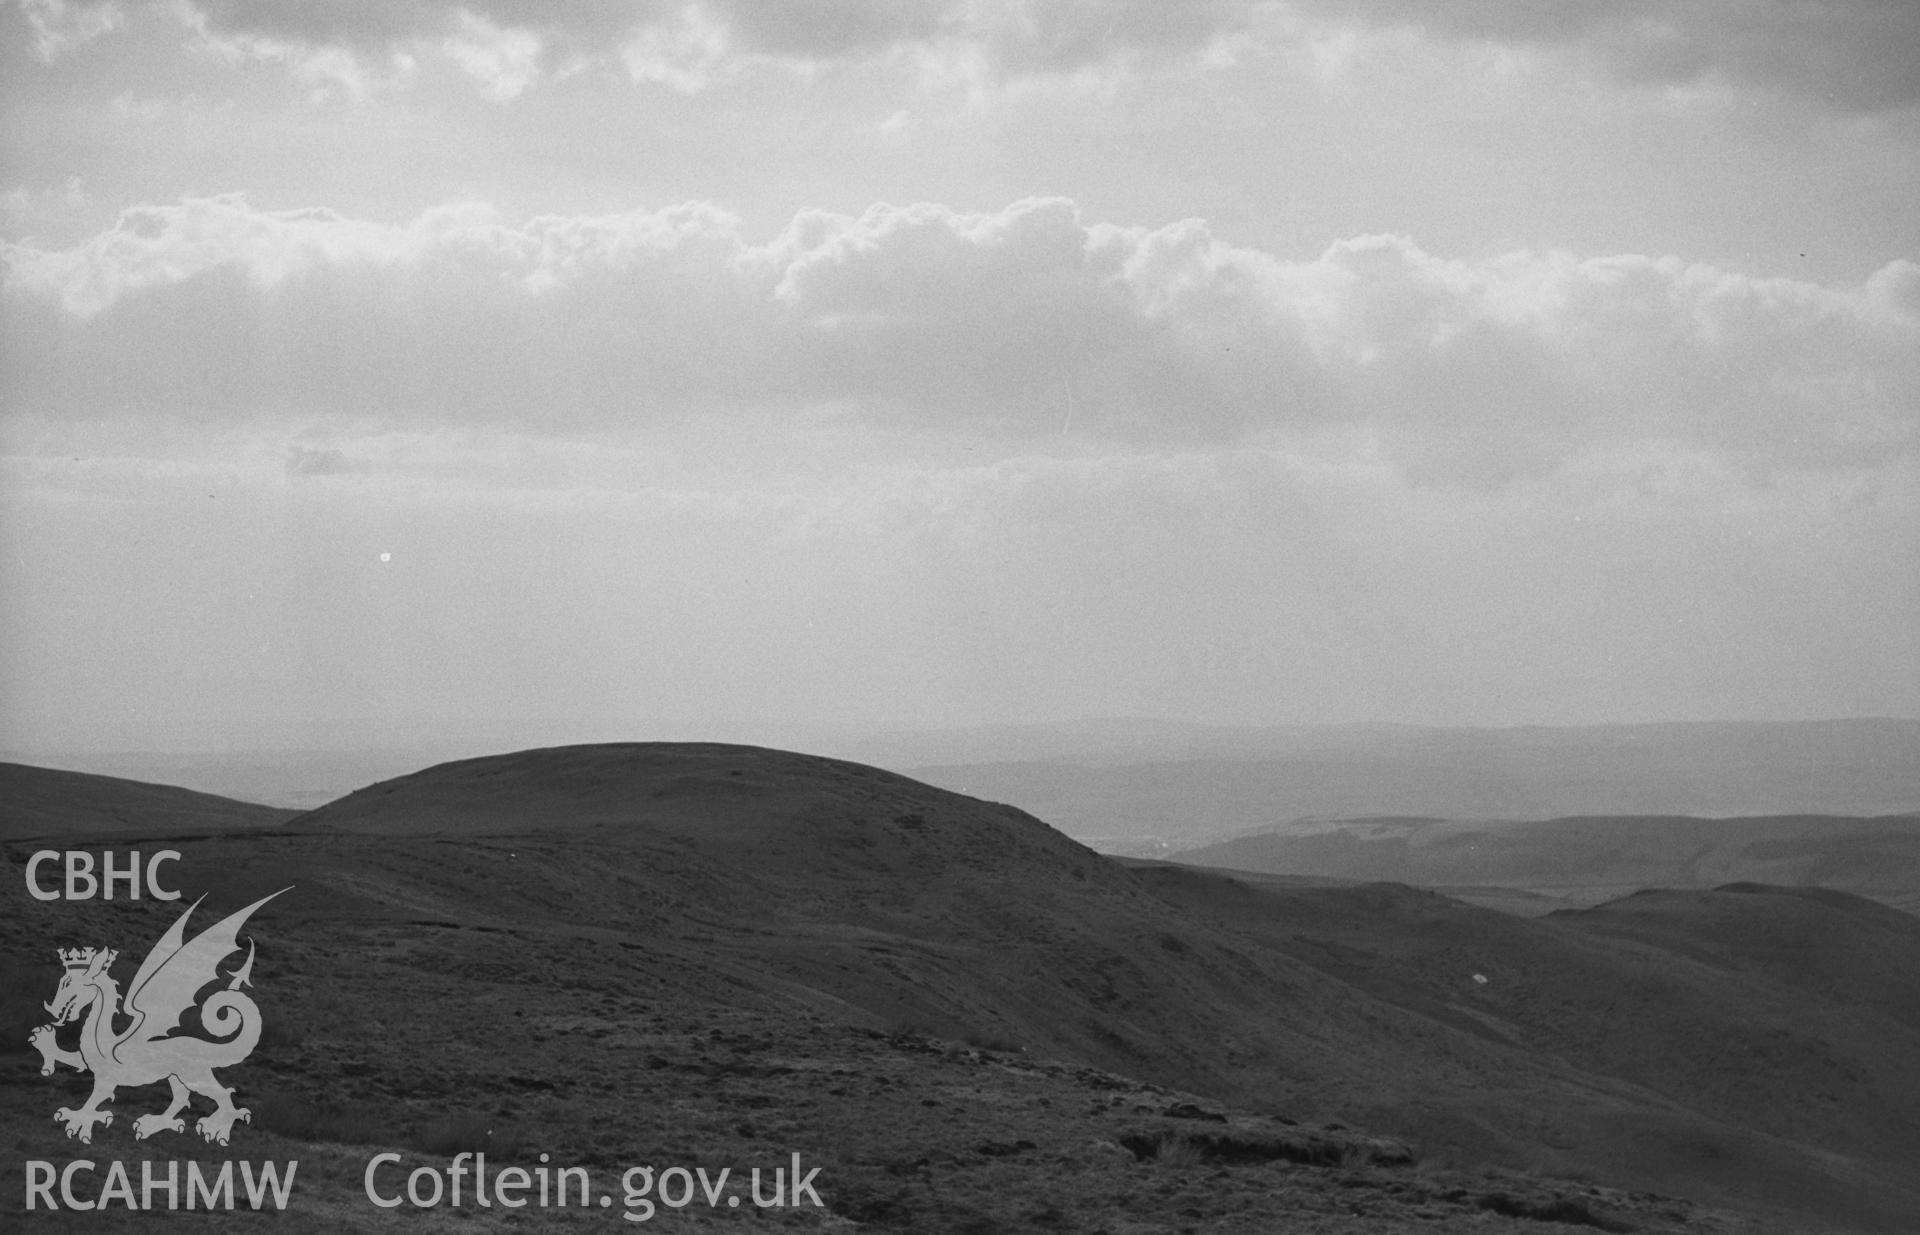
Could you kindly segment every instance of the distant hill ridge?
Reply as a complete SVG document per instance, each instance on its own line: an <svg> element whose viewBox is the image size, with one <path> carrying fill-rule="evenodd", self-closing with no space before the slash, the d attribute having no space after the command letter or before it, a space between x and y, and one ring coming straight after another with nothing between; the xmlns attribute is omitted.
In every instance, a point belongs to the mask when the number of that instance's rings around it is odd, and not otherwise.
<svg viewBox="0 0 1920 1235"><path fill-rule="evenodd" d="M1920 910L1920 814L1865 816L1790 815L1717 818L1682 816L1578 816L1532 821L1361 820L1275 827L1175 853L1174 859L1189 864L1266 873L1402 882L1429 887L1494 887L1571 893L1590 890L1596 900L1641 888L1706 888L1741 882L1828 888L1856 893L1902 909Z"/></svg>
<svg viewBox="0 0 1920 1235"><path fill-rule="evenodd" d="M1164 744L1082 746L1036 741L1027 755L999 748L982 760L925 762L908 770L929 783L1019 805L1102 850L1138 853L1209 843L1257 828L1311 819L1406 816L1522 821L1585 815L1626 816L1881 815L1920 811L1920 721L1897 719L1460 729L1376 725L1169 734Z"/></svg>

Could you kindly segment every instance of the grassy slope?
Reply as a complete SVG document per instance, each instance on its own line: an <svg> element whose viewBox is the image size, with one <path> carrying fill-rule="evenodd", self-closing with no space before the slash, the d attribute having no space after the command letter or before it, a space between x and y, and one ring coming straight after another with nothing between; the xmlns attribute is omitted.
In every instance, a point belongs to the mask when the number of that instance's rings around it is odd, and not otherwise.
<svg viewBox="0 0 1920 1235"><path fill-rule="evenodd" d="M1146 872L1170 898L1210 905L1274 948L1408 1010L1508 1045L1528 1057L1561 1059L1588 1077L1614 1078L1632 1111L1591 1103L1553 1115L1509 1104L1507 1117L1535 1130L1536 1164L1703 1195L1764 1197L1783 1207L1810 1201L1826 1212L1845 1212L1864 1196L1862 1173L1891 1185L1877 1206L1901 1229L1897 1215L1920 1212L1920 1125L1910 1100L1920 1089L1920 1005L1913 975L1920 972L1920 919L1843 894L1764 888L1641 895L1590 910L1525 921L1394 884L1342 889L1250 887L1217 874L1166 866ZM1416 1133L1424 1113L1450 1124L1477 1104L1461 1095L1431 1109L1416 1096L1400 1109L1367 1112L1378 1125ZM1812 1148L1848 1154L1854 1161L1818 1172Z"/></svg>
<svg viewBox="0 0 1920 1235"><path fill-rule="evenodd" d="M298 813L267 807L174 787L12 763L0 763L0 838L223 831L275 827Z"/></svg>

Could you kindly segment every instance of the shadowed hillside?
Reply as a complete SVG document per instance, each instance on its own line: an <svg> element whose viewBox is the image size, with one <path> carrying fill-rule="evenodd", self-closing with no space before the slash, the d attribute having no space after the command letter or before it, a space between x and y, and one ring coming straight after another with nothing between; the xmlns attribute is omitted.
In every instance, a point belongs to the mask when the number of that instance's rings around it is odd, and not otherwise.
<svg viewBox="0 0 1920 1235"><path fill-rule="evenodd" d="M1525 1052L1566 1061L1588 1076L1616 1078L1648 1096L1633 1117L1609 1116L1548 1131L1538 1112L1513 1112L1566 1154L1562 1167L1605 1160L1662 1189L1717 1177L1785 1203L1824 1188L1828 1205L1845 1206L1851 1186L1844 1172L1823 1181L1766 1177L1759 1167L1791 1172L1787 1143L1838 1150L1879 1168L1920 1196L1920 1116L1910 1100L1920 1089L1920 919L1845 894L1742 885L1701 892L1648 892L1591 909L1526 920L1473 907L1439 895L1387 883L1350 888L1248 886L1219 874L1159 864L1142 869L1164 896L1229 917L1269 946L1407 1010ZM1721 1126L1714 1130L1678 1117L1680 1110L1712 1116Z"/></svg>
<svg viewBox="0 0 1920 1235"><path fill-rule="evenodd" d="M259 1112L248 1148L315 1162L315 1203L334 1218L372 1224L355 1172L377 1145L445 1155L448 1119L469 1118L495 1154L589 1162L737 1162L794 1151L826 1164L821 1188L835 1214L884 1230L1119 1229L1121 1206L1158 1229L1347 1231L1536 1230L1550 1217L1610 1230L1730 1232L1737 1224L1697 1205L1746 1208L1778 1231L1900 1231L1920 1205L1920 1137L1895 1098L1915 1090L1920 1031L1876 970L1840 967L1819 991L1781 958L1700 959L1739 924L1677 912L1647 923L1623 910L1526 922L1399 887L1271 889L1173 867L1130 867L1102 858L1029 816L858 765L749 747L640 744L535 751L445 765L364 789L275 831L180 842L179 883L220 912L294 885L248 926L260 949L254 977L271 1031L233 1080ZM5 901L6 936L31 942L5 976L4 1040L22 1042L59 972L40 952L84 942L122 947L128 969L178 911L169 905L27 904ZM85 1086L75 1073L40 1079L34 1055L6 1055L7 1134L38 1157L70 1152L47 1113ZM1871 944L1902 964L1913 938L1844 899L1788 903L1837 950ZM1744 912L1766 913L1767 893L1728 892ZM158 1092L120 1099L132 1114Z"/></svg>
<svg viewBox="0 0 1920 1235"><path fill-rule="evenodd" d="M297 812L256 805L180 788L12 763L0 763L0 838L53 837L85 834L199 832L274 827L293 817Z"/></svg>

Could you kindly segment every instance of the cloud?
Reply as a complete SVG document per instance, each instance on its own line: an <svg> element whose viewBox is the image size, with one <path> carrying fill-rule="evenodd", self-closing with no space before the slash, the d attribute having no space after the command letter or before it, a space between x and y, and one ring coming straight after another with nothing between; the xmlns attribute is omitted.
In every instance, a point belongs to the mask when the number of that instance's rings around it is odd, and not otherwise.
<svg viewBox="0 0 1920 1235"><path fill-rule="evenodd" d="M5 245L6 408L17 414L97 418L137 407L162 415L357 417L411 424L494 423L560 433L708 414L825 411L873 422L1010 435L1191 442L1341 436L1432 482L1498 485L1636 442L1716 450L1748 467L1851 467L1915 451L1920 389L1920 266L1894 261L1855 288L1757 278L1668 257L1519 252L1473 261L1437 257L1403 236L1358 236L1302 261L1226 244L1199 221L1126 228L1087 221L1071 201L1038 198L980 214L934 205L876 206L857 216L807 211L767 242L752 244L729 214L701 204L599 217L543 216L513 225L483 206L443 207L397 227L320 210L262 211L231 195L127 210L113 228L67 250Z"/></svg>
<svg viewBox="0 0 1920 1235"><path fill-rule="evenodd" d="M879 59L902 58L933 77L963 77L970 85L1106 71L1147 58L1198 52L1224 30L1244 27L1249 7L1238 0L1213 0L1170 6L1138 0L1103 3L1032 4L1017 0L836 0L798 5L776 0L336 0L121 0L120 4L54 0L16 0L32 28L40 56L46 60L125 25L125 14L141 8L183 20L199 47L232 61L281 62L302 81L338 86L357 96L409 80L413 64L438 56L469 76L489 97L510 102L549 73L588 62L622 63L634 80L692 93L761 69L802 73Z"/></svg>
<svg viewBox="0 0 1920 1235"><path fill-rule="evenodd" d="M234 66L250 62L283 63L295 79L320 91L335 87L353 99L367 97L379 76L378 71L352 48L328 43L307 43L244 30L222 30L212 25L203 14L186 7L180 12L195 34L198 48Z"/></svg>
<svg viewBox="0 0 1920 1235"><path fill-rule="evenodd" d="M357 97L380 85L403 84L421 59L443 57L497 101L511 101L552 71L595 61L620 63L634 80L692 93L762 70L801 74L879 60L893 60L915 69L918 80L964 84L971 89L1044 78L1104 80L1140 62L1196 54L1225 34L1245 29L1252 10L1243 0L1202 0L1171 6L1145 0L1037 4L1016 0L839 0L798 5L775 0L509 0L361 0L316 4L292 0L125 0L121 5L73 4L66 0L21 0L46 59L123 24L122 10L142 7L181 18L202 48L231 60L284 63L302 81L338 85Z"/></svg>
<svg viewBox="0 0 1920 1235"><path fill-rule="evenodd" d="M727 74L733 58L729 29L710 18L698 6L689 6L670 21L644 23L631 32L620 49L620 57L634 81L660 83L686 94L699 93Z"/></svg>
<svg viewBox="0 0 1920 1235"><path fill-rule="evenodd" d="M1010 0L830 0L799 5L777 0L472 0L456 4L427 0L318 4L290 0L190 0L212 29L310 44L327 44L371 50L436 35L463 18L552 35L582 49L617 45L635 32L690 23L725 30L728 44L742 54L815 62L843 61L951 39L973 41L991 49L994 59L1016 71L1069 70L1105 59L1120 50L1197 49L1222 29L1243 25L1251 6L1239 0L1202 0L1170 7L1155 0L1108 0L1039 4Z"/></svg>
<svg viewBox="0 0 1920 1235"><path fill-rule="evenodd" d="M33 32L35 53L42 61L50 61L62 54L122 27L126 21L119 5L109 2L71 2L67 0L19 0L19 6Z"/></svg>
<svg viewBox="0 0 1920 1235"><path fill-rule="evenodd" d="M529 31L503 28L468 11L459 14L460 33L446 39L446 52L467 74L483 85L489 95L497 101L509 102L524 92L537 76L542 50L541 38Z"/></svg>
<svg viewBox="0 0 1920 1235"><path fill-rule="evenodd" d="M345 475L366 471L368 466L337 449L308 447L297 445L289 446L285 469L288 476L293 478Z"/></svg>
<svg viewBox="0 0 1920 1235"><path fill-rule="evenodd" d="M1436 5L1404 0L1302 0L1296 7L1328 19L1367 25L1417 29L1431 37L1489 43L1511 47L1570 50L1589 57L1627 81L1684 86L1716 78L1740 86L1794 95L1848 112L1868 112L1920 105L1920 60L1910 49L1920 45L1920 7L1898 0L1833 0L1813 5L1794 0L1743 0L1739 3L1715 3L1710 0L1628 0L1599 4L1542 4L1526 0L1484 0Z"/></svg>
<svg viewBox="0 0 1920 1235"><path fill-rule="evenodd" d="M1619 81L1658 86L1716 85L1793 96L1821 108L1864 114L1920 105L1920 7L1899 0L1742 0L1626 0L1605 4L1542 4L1527 0L1474 0L1437 6L1406 0L1090 0L837 0L799 5L777 0L347 0L144 0L144 7L183 15L204 45L230 57L281 61L306 80L329 80L363 92L372 82L405 80L404 63L443 56L496 99L511 100L559 67L594 61L624 64L633 79L691 92L728 82L760 67L802 72L904 57L925 81L961 82L972 88L1042 79L1108 78L1138 65L1182 61L1227 67L1263 47L1351 61L1355 31L1409 31L1428 39L1577 57ZM43 60L116 29L143 0L115 4L60 0L19 0ZM1540 65L1541 72L1564 73L1560 62Z"/></svg>

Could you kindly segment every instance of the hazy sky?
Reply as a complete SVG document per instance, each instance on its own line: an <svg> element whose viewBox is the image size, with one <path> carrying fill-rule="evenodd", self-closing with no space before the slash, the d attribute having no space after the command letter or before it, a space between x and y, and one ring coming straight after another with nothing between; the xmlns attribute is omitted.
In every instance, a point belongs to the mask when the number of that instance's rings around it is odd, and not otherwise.
<svg viewBox="0 0 1920 1235"><path fill-rule="evenodd" d="M1920 7L1907 0L1187 2L412 0L9 0L0 12L0 232L5 269L0 405L0 745L17 751L420 739L503 722L539 741L577 721L647 737L648 718L691 718L725 737L758 720L885 726L1134 714L1246 723L1384 720L1485 724L1920 714Z"/></svg>

